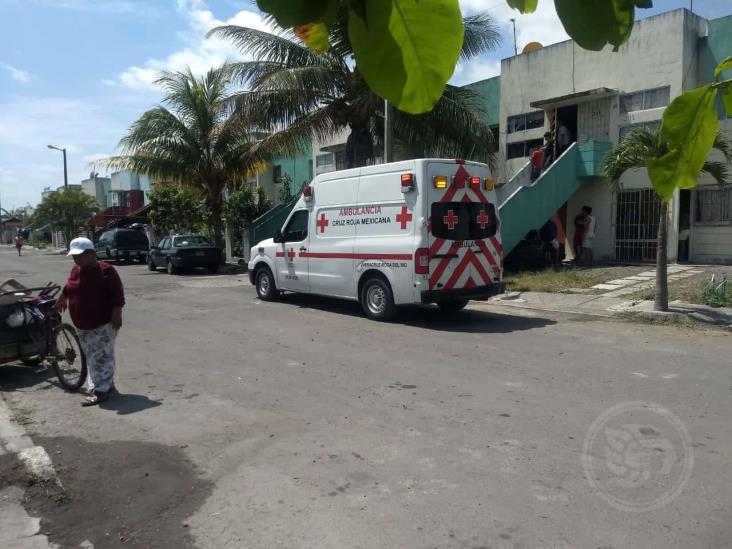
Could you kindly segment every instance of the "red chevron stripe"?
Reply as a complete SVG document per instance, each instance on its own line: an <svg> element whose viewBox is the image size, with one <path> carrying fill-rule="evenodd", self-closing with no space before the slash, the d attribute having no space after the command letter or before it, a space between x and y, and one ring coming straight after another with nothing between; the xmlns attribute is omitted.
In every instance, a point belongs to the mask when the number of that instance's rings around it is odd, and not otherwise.
<svg viewBox="0 0 732 549"><path fill-rule="evenodd" d="M433 288L437 283L442 275L452 259L448 257L442 259L433 273L430 278L430 288ZM451 255L457 252L461 244L461 241L455 241L450 247L447 253Z"/></svg>

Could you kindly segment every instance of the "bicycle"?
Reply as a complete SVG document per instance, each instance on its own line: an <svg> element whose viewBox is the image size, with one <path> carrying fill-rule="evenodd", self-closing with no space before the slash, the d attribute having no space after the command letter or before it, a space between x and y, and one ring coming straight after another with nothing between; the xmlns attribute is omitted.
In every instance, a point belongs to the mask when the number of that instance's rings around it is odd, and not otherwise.
<svg viewBox="0 0 732 549"><path fill-rule="evenodd" d="M0 285L0 365L19 360L28 366L37 366L46 363L51 365L61 385L68 391L78 391L87 379L87 363L75 327L63 322L60 313L54 309L61 286L51 283L41 287L28 288L12 279Z"/></svg>

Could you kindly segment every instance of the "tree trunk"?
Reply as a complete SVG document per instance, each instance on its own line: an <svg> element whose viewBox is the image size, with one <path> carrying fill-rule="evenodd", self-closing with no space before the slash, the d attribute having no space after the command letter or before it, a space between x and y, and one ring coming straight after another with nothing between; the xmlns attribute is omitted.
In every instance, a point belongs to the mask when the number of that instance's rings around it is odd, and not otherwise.
<svg viewBox="0 0 732 549"><path fill-rule="evenodd" d="M221 194L216 195L209 195L210 221L210 227L213 235L213 239L216 246L223 250L224 248L224 244L222 224L222 209Z"/></svg>
<svg viewBox="0 0 732 549"><path fill-rule="evenodd" d="M668 251L668 223L667 219L668 209L668 202L662 200L661 203L657 245L656 281L654 311L668 311L668 284L667 273Z"/></svg>

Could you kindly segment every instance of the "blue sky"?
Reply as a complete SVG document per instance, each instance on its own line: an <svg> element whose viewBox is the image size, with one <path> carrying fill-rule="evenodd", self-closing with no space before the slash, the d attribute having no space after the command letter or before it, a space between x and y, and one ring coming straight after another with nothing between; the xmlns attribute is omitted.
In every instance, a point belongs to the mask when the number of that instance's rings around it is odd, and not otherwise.
<svg viewBox="0 0 732 549"><path fill-rule="evenodd" d="M227 59L239 58L238 53L226 43L203 39L208 29L225 22L265 28L253 2L245 0L0 0L0 172L0 202L8 209L38 202L44 186L55 188L63 184L62 153L46 149L47 143L68 149L69 183L77 183L88 175L92 160L114 153L118 142L132 122L145 110L159 102L159 93L152 85L155 74L162 69L180 69L189 64L198 73ZM505 0L460 0L464 11L487 10L494 15L504 35L504 45L493 54L457 68L453 82L461 84L497 75L501 59L512 54L513 44L509 19L516 16L519 48L533 39L547 45L567 38L549 0L540 0L538 13L528 16L521 16L507 8ZM732 13L729 0L696 0L694 10L702 16L713 18ZM638 10L641 17L689 5L688 1L656 0L653 10Z"/></svg>

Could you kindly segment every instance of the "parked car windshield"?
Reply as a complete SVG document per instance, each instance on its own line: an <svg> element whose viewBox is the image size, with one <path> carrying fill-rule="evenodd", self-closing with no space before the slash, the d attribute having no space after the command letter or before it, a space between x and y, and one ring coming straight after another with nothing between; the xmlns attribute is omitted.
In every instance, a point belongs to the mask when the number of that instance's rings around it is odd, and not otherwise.
<svg viewBox="0 0 732 549"><path fill-rule="evenodd" d="M196 236L192 235L190 236L183 236L174 238L173 246L177 248L186 247L211 246L210 243L206 237L200 236Z"/></svg>
<svg viewBox="0 0 732 549"><path fill-rule="evenodd" d="M141 232L134 230L126 230L124 231L117 231L115 238L117 244L122 245L139 245L148 246L148 240L145 234Z"/></svg>

